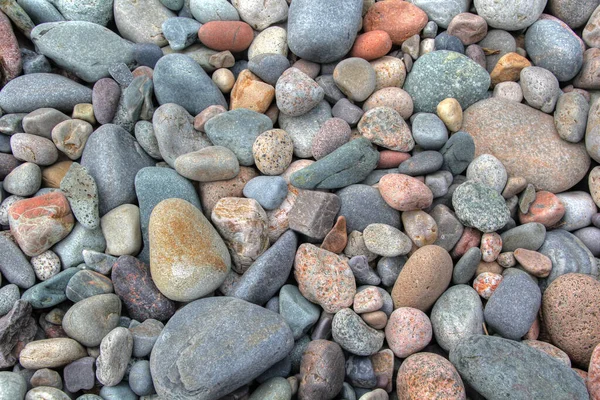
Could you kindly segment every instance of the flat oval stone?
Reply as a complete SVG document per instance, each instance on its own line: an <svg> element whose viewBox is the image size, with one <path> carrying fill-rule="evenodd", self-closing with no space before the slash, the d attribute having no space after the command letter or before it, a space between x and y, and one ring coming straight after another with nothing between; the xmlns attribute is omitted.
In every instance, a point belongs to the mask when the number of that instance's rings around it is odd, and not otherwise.
<svg viewBox="0 0 600 400"><path fill-rule="evenodd" d="M414 103L415 112L424 112L435 113L438 103L447 98L455 98L464 109L486 97L487 90L490 85L490 77L483 68L467 57L452 51L442 50L429 53L418 58L414 65L405 82L404 89L412 96Z"/></svg>
<svg viewBox="0 0 600 400"><path fill-rule="evenodd" d="M103 294L101 295L93 296L76 303L68 310L63 318L62 326L67 335L76 340L85 346L91 347L100 345L102 338L118 325L121 312L121 302L118 296L114 294Z"/></svg>
<svg viewBox="0 0 600 400"><path fill-rule="evenodd" d="M216 399L251 381L287 355L292 349L294 343L291 331L282 318L277 314L245 301L229 297L213 297L195 301L180 309L168 322L155 344L150 360L150 367L156 391L161 397L205 400ZM205 365L199 370L197 365Z"/></svg>
<svg viewBox="0 0 600 400"><path fill-rule="evenodd" d="M119 63L134 64L132 43L122 38L107 28L91 22L83 21L63 21L42 24L33 29L31 36L38 52L53 60L58 65L64 69L73 73L84 81L93 83L102 78L109 76L109 66Z"/></svg>
<svg viewBox="0 0 600 400"><path fill-rule="evenodd" d="M246 23L241 21L210 21L200 27L198 34L200 41L208 47L215 50L222 51L240 52L246 50L253 40L253 32L252 27Z"/></svg>
<svg viewBox="0 0 600 400"><path fill-rule="evenodd" d="M115 22L120 34L126 39L136 43L153 43L160 46L166 46L168 43L163 34L162 29L162 25L164 21L176 15L167 8L163 6L159 0L144 0L140 1L126 0L115 0L113 9Z"/></svg>
<svg viewBox="0 0 600 400"><path fill-rule="evenodd" d="M386 257L395 257L400 255L404 255L409 253L412 247L412 243L409 237L396 228L389 225L381 224L370 224L364 229L363 234L365 244L370 251L376 254Z"/></svg>
<svg viewBox="0 0 600 400"><path fill-rule="evenodd" d="M2 235L0 238L0 251L3 256L0 260L0 272L2 272L2 276L9 282L25 289L29 288L35 284L35 274L32 266L18 246L7 236Z"/></svg>
<svg viewBox="0 0 600 400"><path fill-rule="evenodd" d="M502 252L512 252L519 248L523 248L535 251L539 249L545 241L546 235L546 229L542 224L533 222L534 223L526 223L506 231L501 234L502 244Z"/></svg>
<svg viewBox="0 0 600 400"><path fill-rule="evenodd" d="M357 231L362 232L368 225L376 223L386 224L395 228L399 229L401 225L400 218L400 214L386 203L378 189L365 185L351 185L336 192L341 201L341 205L339 215L346 219L347 232Z"/></svg>
<svg viewBox="0 0 600 400"><path fill-rule="evenodd" d="M33 286L23 293L21 298L31 304L34 309L48 308L59 304L67 300L66 289L71 279L79 270L79 268L67 268L67 269L44 281Z"/></svg>
<svg viewBox="0 0 600 400"><path fill-rule="evenodd" d="M345 360L342 350L338 344L334 342L325 340L314 340L309 342L302 356L300 367L300 378L298 390L298 398L304 400L316 398L332 398L342 390L345 372L344 365Z"/></svg>
<svg viewBox="0 0 600 400"><path fill-rule="evenodd" d="M429 207L433 200L433 195L430 189L422 182L410 176L402 174L387 174L381 178L378 187L382 197L389 206L397 210L404 211L408 211L422 209Z"/></svg>
<svg viewBox="0 0 600 400"><path fill-rule="evenodd" d="M52 339L39 340L28 343L23 349L20 354L19 361L24 368L36 369L47 368L54 368L61 367L73 361L86 356L86 350L76 341L69 338L56 338Z"/></svg>
<svg viewBox="0 0 600 400"><path fill-rule="evenodd" d="M474 335L461 340L450 353L450 360L460 373L464 380L478 392L487 398L495 398L517 396L523 397L569 399L585 399L589 398L584 382L577 374L562 362L552 358L543 352L519 342L492 336ZM532 375L532 370L539 371Z"/></svg>
<svg viewBox="0 0 600 400"><path fill-rule="evenodd" d="M133 345L133 339L132 335L128 329L123 327L116 327L103 338L100 347L100 353L96 360L96 376L99 382L106 386L114 386L121 382L124 376L131 357Z"/></svg>
<svg viewBox="0 0 600 400"><path fill-rule="evenodd" d="M235 177L239 172L239 165L237 157L232 151L225 147L219 146L210 146L200 150L179 156L175 161L175 168L182 176L195 181L205 182L227 180Z"/></svg>
<svg viewBox="0 0 600 400"><path fill-rule="evenodd" d="M12 135L10 141L11 149L15 157L23 161L32 162L42 166L47 166L55 163L58 157L58 153L56 147L52 141L46 138L34 135L23 133L17 133Z"/></svg>
<svg viewBox="0 0 600 400"><path fill-rule="evenodd" d="M361 22L361 13L363 5L360 0L353 0L345 3L345 7L338 7L334 4L304 0L299 0L289 7L288 20L288 44L291 51L301 58L320 63L328 63L342 58L351 49ZM326 32L321 29L325 24L329 27Z"/></svg>
<svg viewBox="0 0 600 400"><path fill-rule="evenodd" d="M597 211L597 207L589 193L581 191L564 192L556 195L565 208L565 213L563 217L557 225L562 229L569 231L573 231L590 225L592 217Z"/></svg>
<svg viewBox="0 0 600 400"><path fill-rule="evenodd" d="M74 302L80 301L86 298L94 295L112 293L113 291L113 284L110 279L99 273L89 270L82 270L75 273L69 280L65 290L66 296L68 299Z"/></svg>
<svg viewBox="0 0 600 400"><path fill-rule="evenodd" d="M221 92L216 86L212 80L194 60L187 56L180 54L168 54L160 59L155 66L153 75L154 89L156 97L160 105L170 103L174 103L184 107L191 115L197 115L206 108L212 105L220 105L227 108L227 104Z"/></svg>
<svg viewBox="0 0 600 400"><path fill-rule="evenodd" d="M203 215L200 210L185 200L179 199L166 199L155 206L150 217L149 227L150 259L150 267L152 279L160 291L171 300L180 301L190 301L204 296L219 287L231 269L231 260L225 244L209 221Z"/></svg>
<svg viewBox="0 0 600 400"><path fill-rule="evenodd" d="M52 108L41 108L28 114L23 118L22 123L23 129L25 133L41 136L50 139L51 137L52 129L59 123L70 119L68 116L59 111Z"/></svg>
<svg viewBox="0 0 600 400"><path fill-rule="evenodd" d="M384 333L370 327L363 321L361 317L349 308L343 308L337 312L334 316L332 324L332 334L334 341L347 351L353 354L361 356L368 356L377 353L382 345L385 337Z"/></svg>
<svg viewBox="0 0 600 400"><path fill-rule="evenodd" d="M369 8L364 17L364 30L367 32L375 30L383 30L388 33L393 43L398 46L408 39L422 30L427 23L427 15L422 9L415 5L408 2L396 1L378 4L374 3Z"/></svg>
<svg viewBox="0 0 600 400"><path fill-rule="evenodd" d="M54 108L64 112L70 114L76 104L85 103L91 103L92 97L92 90L61 75L46 73L35 73L21 76L14 79L5 85L0 92L0 108L6 113L28 113L40 108Z"/></svg>
<svg viewBox="0 0 600 400"><path fill-rule="evenodd" d="M400 307L393 311L385 328L385 335L387 343L398 358L406 358L413 354L421 351L428 345L432 337L432 326L430 321L425 313L417 309L409 307Z"/></svg>
<svg viewBox="0 0 600 400"><path fill-rule="evenodd" d="M513 0L503 3L498 3L492 0L475 0L474 5L478 14L482 16L487 22L491 26L498 29L504 29L508 31L519 30L530 26L537 20L545 8L547 1L543 0L536 0L526 3L522 3L517 0Z"/></svg>

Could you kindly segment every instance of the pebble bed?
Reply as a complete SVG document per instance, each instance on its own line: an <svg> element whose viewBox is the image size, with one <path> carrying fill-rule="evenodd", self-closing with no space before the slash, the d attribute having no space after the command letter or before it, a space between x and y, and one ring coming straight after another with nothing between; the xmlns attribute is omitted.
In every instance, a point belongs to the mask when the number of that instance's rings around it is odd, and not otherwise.
<svg viewBox="0 0 600 400"><path fill-rule="evenodd" d="M361 400L600 399L600 79L600 0L33 0L0 0L0 400Z"/></svg>

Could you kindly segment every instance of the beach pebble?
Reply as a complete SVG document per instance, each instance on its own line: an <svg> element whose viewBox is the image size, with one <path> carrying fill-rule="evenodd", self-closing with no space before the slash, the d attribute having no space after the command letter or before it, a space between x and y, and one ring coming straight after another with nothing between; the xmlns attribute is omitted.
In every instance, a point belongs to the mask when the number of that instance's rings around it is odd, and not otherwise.
<svg viewBox="0 0 600 400"><path fill-rule="evenodd" d="M432 326L430 321L426 314L418 309L407 307L401 307L394 310L389 319L385 329L386 341L394 353L399 358L406 358L411 355L420 351L428 345L432 337Z"/></svg>
<svg viewBox="0 0 600 400"><path fill-rule="evenodd" d="M383 224L371 224L367 226L363 232L363 236L365 243L370 252L386 257L394 257L407 254L411 250L412 244L409 238L399 230L391 226Z"/></svg>
<svg viewBox="0 0 600 400"><path fill-rule="evenodd" d="M451 362L441 356L434 353L424 352L422 353L414 354L405 360L402 364L398 372L398 376L396 381L398 398L422 398L432 395L436 397L441 397L461 399L466 397L464 385L460 375Z"/></svg>
<svg viewBox="0 0 600 400"><path fill-rule="evenodd" d="M372 94L375 89L376 83L376 76L375 71L371 65L362 58L352 57L339 62L336 66L333 72L333 77L334 81L338 87L349 99L357 102L361 102L365 100Z"/></svg>
<svg viewBox="0 0 600 400"><path fill-rule="evenodd" d="M547 113L553 112L560 93L559 84L554 74L546 69L537 67L528 67L523 69L520 74L520 83L524 98L530 106Z"/></svg>

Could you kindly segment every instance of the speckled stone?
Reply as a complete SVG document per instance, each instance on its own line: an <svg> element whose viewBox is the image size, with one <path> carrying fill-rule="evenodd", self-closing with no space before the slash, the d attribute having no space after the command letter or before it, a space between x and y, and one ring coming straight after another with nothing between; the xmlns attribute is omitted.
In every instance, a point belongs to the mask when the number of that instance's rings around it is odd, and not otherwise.
<svg viewBox="0 0 600 400"><path fill-rule="evenodd" d="M379 351L383 343L385 336L383 332L374 329L368 326L355 312L348 308L343 308L335 314L332 324L332 331L333 339L344 349L353 354L361 356L366 356L374 354Z"/></svg>
<svg viewBox="0 0 600 400"><path fill-rule="evenodd" d="M583 139L585 132L586 123L589 109L589 104L581 94L576 92L564 93L559 97L554 114L554 122L559 136L563 139L573 143L577 143Z"/></svg>
<svg viewBox="0 0 600 400"><path fill-rule="evenodd" d="M93 127L89 122L77 119L64 121L55 126L52 131L52 139L58 150L67 155L72 160L76 160L80 158L88 138L93 131Z"/></svg>
<svg viewBox="0 0 600 400"><path fill-rule="evenodd" d="M0 317L4 316L10 312L16 302L20 299L21 295L18 286L14 284L9 284L0 288Z"/></svg>
<svg viewBox="0 0 600 400"><path fill-rule="evenodd" d="M53 339L38 340L28 343L23 349L20 354L19 361L22 366L29 369L54 368L61 367L86 355L85 349L75 340L68 338L57 338Z"/></svg>
<svg viewBox="0 0 600 400"><path fill-rule="evenodd" d="M305 114L318 105L324 96L324 91L316 82L303 72L296 68L288 68L277 81L276 88L276 97L277 105L281 112L287 115L294 117L300 116Z"/></svg>
<svg viewBox="0 0 600 400"><path fill-rule="evenodd" d="M58 159L58 152L54 143L50 140L39 136L22 133L16 133L11 136L10 142L12 153L17 159L28 162L32 162L42 166L47 166L53 164Z"/></svg>
<svg viewBox="0 0 600 400"><path fill-rule="evenodd" d="M302 191L299 194L289 214L289 225L290 229L301 233L311 238L319 240L324 239L326 235L332 228L337 214L340 208L340 200L338 196L334 194L312 191Z"/></svg>
<svg viewBox="0 0 600 400"><path fill-rule="evenodd" d="M472 136L466 132L460 131L452 135L440 150L440 152L444 158L444 162L442 166L442 170L450 171L454 175L458 175L465 171L475 156L475 144Z"/></svg>
<svg viewBox="0 0 600 400"><path fill-rule="evenodd" d="M408 307L399 307L391 315L386 326L385 331L386 341L394 353L399 358L405 358L424 349L430 343L432 336L432 325L427 315L420 310Z"/></svg>
<svg viewBox="0 0 600 400"><path fill-rule="evenodd" d="M468 180L478 182L490 187L497 191L498 193L502 193L507 181L508 177L505 167L497 158L490 154L483 154L473 160L467 169L466 176Z"/></svg>
<svg viewBox="0 0 600 400"><path fill-rule="evenodd" d="M344 258L310 244L302 244L297 251L294 264L294 275L299 284L299 288L302 294L309 300L320 305L325 311L334 313L345 307L351 307L356 290L354 276L347 262ZM333 270L337 271L335 275L330 274Z"/></svg>
<svg viewBox="0 0 600 400"><path fill-rule="evenodd" d="M483 16L489 25L495 28L508 30L509 31L522 29L530 26L537 20L545 8L547 1L541 0L536 0L531 2L523 3L516 1L504 4L499 4L491 0L475 0L474 5L479 15Z"/></svg>
<svg viewBox="0 0 600 400"><path fill-rule="evenodd" d="M546 69L536 66L532 66L523 69L520 74L520 83L524 99L526 100L527 104L546 113L553 112L560 93L559 83L553 73Z"/></svg>
<svg viewBox="0 0 600 400"><path fill-rule="evenodd" d="M571 361L566 353L561 350L555 346L549 343L536 340L524 340L521 342L533 348L537 349L562 362L569 367L571 367Z"/></svg>
<svg viewBox="0 0 600 400"><path fill-rule="evenodd" d="M252 152L256 166L264 175L279 175L285 171L292 161L293 151L293 142L289 134L281 129L274 129L263 132L257 137L252 146Z"/></svg>
<svg viewBox="0 0 600 400"><path fill-rule="evenodd" d="M509 211L504 200L498 192L480 183L472 181L467 181L456 188L452 197L452 203L455 209L457 217L466 226L474 227L484 232L493 232L505 226L510 217Z"/></svg>
<svg viewBox="0 0 600 400"><path fill-rule="evenodd" d="M414 398L425 398L430 397L439 398L466 399L465 388L460 375L451 362L439 355L427 352L423 352L411 356L404 361L399 369L396 382L397 388L397 395L400 400L408 400Z"/></svg>
<svg viewBox="0 0 600 400"><path fill-rule="evenodd" d="M20 399L24 399L27 391L27 384L25 378L17 372L2 371L0 374L0 382L2 389L0 393L2 400Z"/></svg>
<svg viewBox="0 0 600 400"><path fill-rule="evenodd" d="M68 200L75 219L88 229L94 229L98 227L100 222L99 211L98 204L99 206L98 189L95 180L89 173L87 169L79 164L75 162L72 163L64 177L60 183L60 188Z"/></svg>
<svg viewBox="0 0 600 400"><path fill-rule="evenodd" d="M422 148L426 150L440 150L448 140L448 131L442 120L437 115L430 113L418 113L412 122L412 135L416 143Z"/></svg>
<svg viewBox="0 0 600 400"><path fill-rule="evenodd" d="M16 167L4 178L3 185L3 189L7 192L21 197L26 196L30 196L37 192L40 189L42 181L42 173L40 167L36 164L30 162L26 162Z"/></svg>
<svg viewBox="0 0 600 400"><path fill-rule="evenodd" d="M492 296L494 292L503 280L503 276L498 273L487 271L483 272L478 266L478 270L476 272L476 277L473 282L473 287L482 298L488 300ZM484 264L480 263L479 266L485 267L486 266L485 262Z"/></svg>
<svg viewBox="0 0 600 400"><path fill-rule="evenodd" d="M345 120L338 118L331 118L323 123L312 141L312 154L316 161L331 153L349 141L351 137L351 129L349 125Z"/></svg>
<svg viewBox="0 0 600 400"><path fill-rule="evenodd" d="M364 229L363 234L365 244L370 251L376 254L386 257L396 257L396 256L408 254L412 248L412 244L409 237L396 228L385 224L370 224Z"/></svg>
<svg viewBox="0 0 600 400"><path fill-rule="evenodd" d="M335 397L342 389L345 374L345 370L344 366L345 362L342 350L338 344L334 342L326 340L315 340L310 342L303 354L300 369L300 380L298 390L298 400L307 400L316 398L331 399Z"/></svg>
<svg viewBox="0 0 600 400"><path fill-rule="evenodd" d="M59 123L70 119L68 116L57 110L52 108L40 108L26 115L22 120L22 128L24 132L44 137L50 139L51 137L52 129Z"/></svg>
<svg viewBox="0 0 600 400"><path fill-rule="evenodd" d="M365 112L358 124L358 129L361 135L369 140L373 143L391 150L403 152L410 152L414 147L415 143L409 128L405 121L397 111L390 107L375 107Z"/></svg>
<svg viewBox="0 0 600 400"><path fill-rule="evenodd" d="M433 219L437 226L437 238L433 244L440 246L448 251L452 250L462 235L464 228L454 213L446 206L442 204L438 204L431 210L429 214Z"/></svg>

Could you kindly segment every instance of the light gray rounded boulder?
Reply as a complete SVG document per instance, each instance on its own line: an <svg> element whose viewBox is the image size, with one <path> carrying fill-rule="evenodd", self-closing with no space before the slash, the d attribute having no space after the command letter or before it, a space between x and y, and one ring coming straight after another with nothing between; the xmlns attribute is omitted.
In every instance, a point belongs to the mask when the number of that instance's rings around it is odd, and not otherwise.
<svg viewBox="0 0 600 400"><path fill-rule="evenodd" d="M539 17L542 13L548 0L530 0L526 1L518 0L505 0L501 1L491 0L474 0L474 5L478 15L482 16L491 27L509 31L513 31L525 28L533 24Z"/></svg>

